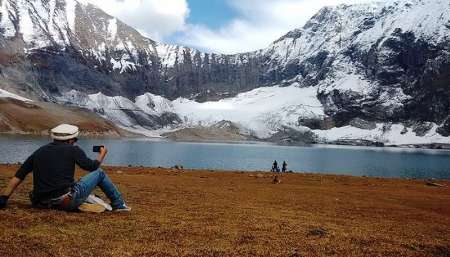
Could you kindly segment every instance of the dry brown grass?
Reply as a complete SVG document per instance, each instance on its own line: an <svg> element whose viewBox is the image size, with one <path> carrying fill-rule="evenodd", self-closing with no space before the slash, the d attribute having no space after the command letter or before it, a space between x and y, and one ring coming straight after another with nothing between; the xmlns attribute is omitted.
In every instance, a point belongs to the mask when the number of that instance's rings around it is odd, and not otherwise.
<svg viewBox="0 0 450 257"><path fill-rule="evenodd" d="M294 174L283 175L279 184L272 184L272 177L255 173L192 171L181 172L173 170L136 168L106 168L111 177L119 186L133 210L132 214L93 214L35 210L30 208L26 195L31 187L30 178L11 200L8 209L0 211L0 256L181 256L438 256L450 256L450 189L446 187L429 187L423 181ZM0 166L0 186L4 185L17 167L13 166ZM439 182L448 185L447 181Z"/></svg>

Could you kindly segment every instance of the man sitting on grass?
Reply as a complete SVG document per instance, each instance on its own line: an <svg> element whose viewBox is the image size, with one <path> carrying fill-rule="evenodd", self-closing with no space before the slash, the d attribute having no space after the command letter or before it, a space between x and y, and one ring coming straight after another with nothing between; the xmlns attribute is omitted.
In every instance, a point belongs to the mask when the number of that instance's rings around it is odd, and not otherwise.
<svg viewBox="0 0 450 257"><path fill-rule="evenodd" d="M68 211L75 211L83 204L93 190L98 186L105 194L110 199L113 210L118 211L131 211L131 208L127 207L120 193L105 172L99 168L107 153L107 149L102 146L96 160L90 160L82 149L74 145L77 141L77 137L79 133L78 127L70 125L62 124L51 130L51 136L55 141L42 147L33 153L24 163L10 181L7 187L0 196L0 209L5 208L9 198L15 190L22 182L29 173L33 172L33 190L30 196L33 207L57 209ZM92 173L82 177L76 184L74 179L75 167L75 163L81 168ZM92 205L94 209L96 205Z"/></svg>

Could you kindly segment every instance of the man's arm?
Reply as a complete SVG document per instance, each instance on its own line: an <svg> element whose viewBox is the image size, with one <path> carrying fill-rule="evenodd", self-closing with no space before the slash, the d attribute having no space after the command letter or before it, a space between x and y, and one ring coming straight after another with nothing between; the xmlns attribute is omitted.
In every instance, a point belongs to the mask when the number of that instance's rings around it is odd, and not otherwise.
<svg viewBox="0 0 450 257"><path fill-rule="evenodd" d="M3 191L0 195L0 209L5 208L10 197L16 189L22 182L25 178L33 169L33 155L31 155L18 170L15 175L10 181L8 185Z"/></svg>
<svg viewBox="0 0 450 257"><path fill-rule="evenodd" d="M85 153L81 148L77 147L75 149L75 160L77 165L81 168L88 171L94 171L98 169L103 161L107 153L107 152L106 148L102 147L98 156L96 160L92 160L87 157Z"/></svg>
<svg viewBox="0 0 450 257"><path fill-rule="evenodd" d="M9 198L13 193L17 187L21 184L23 180L20 179L16 177L13 177L9 182L8 186L4 189L1 195L3 196L7 196Z"/></svg>
<svg viewBox="0 0 450 257"><path fill-rule="evenodd" d="M101 163L103 162L105 157L106 157L107 151L108 150L104 147L102 147L101 146L100 151L97 157L97 161Z"/></svg>

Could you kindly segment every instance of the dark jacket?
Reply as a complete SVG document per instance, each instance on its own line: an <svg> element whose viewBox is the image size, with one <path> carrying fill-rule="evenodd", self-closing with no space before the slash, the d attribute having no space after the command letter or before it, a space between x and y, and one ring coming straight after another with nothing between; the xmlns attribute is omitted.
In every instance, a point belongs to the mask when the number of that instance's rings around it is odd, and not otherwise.
<svg viewBox="0 0 450 257"><path fill-rule="evenodd" d="M23 181L29 173L33 172L33 196L37 199L46 199L58 197L66 193L68 188L70 188L74 183L75 164L81 168L88 171L94 171L98 169L101 163L96 160L92 160L88 158L83 150L77 146L72 145L61 142L53 142L40 148L31 155L24 163L17 172L15 176Z"/></svg>

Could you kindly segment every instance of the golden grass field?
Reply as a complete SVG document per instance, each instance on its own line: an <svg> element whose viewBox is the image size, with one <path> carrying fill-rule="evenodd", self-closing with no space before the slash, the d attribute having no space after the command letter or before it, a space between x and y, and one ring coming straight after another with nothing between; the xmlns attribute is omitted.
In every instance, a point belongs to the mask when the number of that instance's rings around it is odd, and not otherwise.
<svg viewBox="0 0 450 257"><path fill-rule="evenodd" d="M407 180L304 174L292 174L282 175L280 184L273 184L270 173L218 172L202 171L180 171L168 169L142 168L105 168L123 193L133 212L129 214L107 213L100 214L74 213L31 209L26 195L31 188L31 177L11 199L8 208L0 211L0 257L24 256L238 256L450 256L450 190L448 181L439 181L448 187L433 187L420 180ZM0 165L0 187L4 186L16 170L17 166Z"/></svg>

